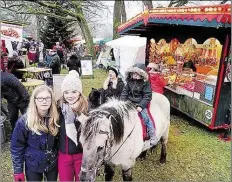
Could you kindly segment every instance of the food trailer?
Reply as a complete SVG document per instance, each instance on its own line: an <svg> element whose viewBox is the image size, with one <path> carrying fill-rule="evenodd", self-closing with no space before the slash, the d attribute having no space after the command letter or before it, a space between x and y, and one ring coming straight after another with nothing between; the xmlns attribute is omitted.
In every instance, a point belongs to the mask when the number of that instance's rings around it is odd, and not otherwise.
<svg viewBox="0 0 232 182"><path fill-rule="evenodd" d="M159 65L160 70L167 83L164 93L170 101L172 108L176 109L205 125L210 129L229 128L230 124L231 82L230 68L231 68L230 50L231 42L231 4L223 5L194 6L188 7L156 8L144 11L118 27L118 33L121 35L138 35L142 37L147 37L146 59ZM187 66L193 64L193 68Z"/></svg>

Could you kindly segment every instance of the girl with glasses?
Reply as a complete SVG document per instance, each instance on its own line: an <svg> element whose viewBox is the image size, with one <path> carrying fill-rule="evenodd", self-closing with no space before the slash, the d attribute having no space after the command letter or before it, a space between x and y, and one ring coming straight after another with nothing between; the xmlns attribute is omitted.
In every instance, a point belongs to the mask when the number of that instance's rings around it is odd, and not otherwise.
<svg viewBox="0 0 232 182"><path fill-rule="evenodd" d="M72 69L64 79L61 86L61 90L63 95L59 102L60 120L60 124L59 147L58 165L59 177L59 181L73 181L75 176L75 181L79 181L79 173L81 168L82 158L82 147L79 141L80 129L81 124L78 119L78 113L87 114L88 108L88 102L86 98L82 92L82 84L77 71Z"/></svg>
<svg viewBox="0 0 232 182"><path fill-rule="evenodd" d="M48 86L42 85L43 86L36 87L32 94L27 112L17 121L15 128L13 132L11 146L11 151L12 159L14 170L14 177L15 181L25 181L24 172L25 172L27 181L40 181L44 180L51 181L57 181L58 172L57 165L57 147L58 141L57 136L59 129L58 120L59 122L59 116L56 105L52 90ZM42 179L44 175L45 179ZM24 168L24 163L25 165L25 171Z"/></svg>

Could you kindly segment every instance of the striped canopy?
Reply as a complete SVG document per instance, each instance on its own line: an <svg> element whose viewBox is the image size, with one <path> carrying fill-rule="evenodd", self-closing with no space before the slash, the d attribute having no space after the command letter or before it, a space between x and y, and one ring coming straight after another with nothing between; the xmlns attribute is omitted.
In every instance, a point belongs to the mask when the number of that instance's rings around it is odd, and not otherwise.
<svg viewBox="0 0 232 182"><path fill-rule="evenodd" d="M199 6L183 7L161 8L155 8L150 10L146 10L143 12L132 18L123 24L118 27L118 33L121 34L125 33L131 30L136 30L136 29L148 26L152 24L154 25L159 24L181 25L196 26L206 27L223 28L227 28L231 27L231 4L226 4L222 5Z"/></svg>

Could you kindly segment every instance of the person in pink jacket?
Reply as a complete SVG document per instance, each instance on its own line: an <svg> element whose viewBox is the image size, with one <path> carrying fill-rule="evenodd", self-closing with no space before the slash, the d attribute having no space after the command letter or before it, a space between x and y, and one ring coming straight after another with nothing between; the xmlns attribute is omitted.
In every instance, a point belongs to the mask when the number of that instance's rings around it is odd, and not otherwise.
<svg viewBox="0 0 232 182"><path fill-rule="evenodd" d="M158 93L163 94L165 85L166 85L166 83L159 70L159 65L154 63L149 63L147 67L148 69L149 78L151 86L153 92L157 92Z"/></svg>

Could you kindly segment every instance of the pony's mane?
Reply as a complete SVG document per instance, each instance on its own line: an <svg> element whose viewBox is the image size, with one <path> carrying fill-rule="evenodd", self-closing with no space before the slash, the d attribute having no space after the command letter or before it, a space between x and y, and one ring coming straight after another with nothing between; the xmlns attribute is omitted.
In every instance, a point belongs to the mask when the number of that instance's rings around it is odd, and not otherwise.
<svg viewBox="0 0 232 182"><path fill-rule="evenodd" d="M93 135L98 131L99 121L101 120L107 119L111 122L112 130L115 142L118 143L122 140L124 133L124 123L125 119L130 119L130 112L135 109L132 104L133 103L129 102L120 101L114 98L112 98L108 100L108 102L93 110L89 113L89 117L84 126L82 130L85 140L88 140L89 136Z"/></svg>

